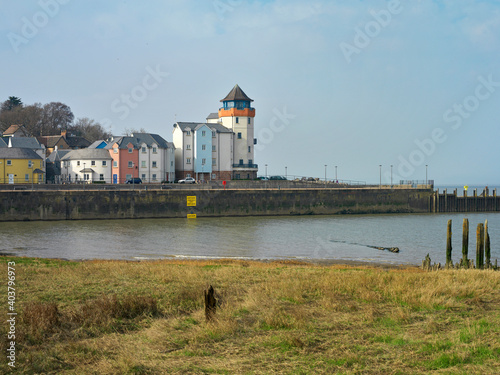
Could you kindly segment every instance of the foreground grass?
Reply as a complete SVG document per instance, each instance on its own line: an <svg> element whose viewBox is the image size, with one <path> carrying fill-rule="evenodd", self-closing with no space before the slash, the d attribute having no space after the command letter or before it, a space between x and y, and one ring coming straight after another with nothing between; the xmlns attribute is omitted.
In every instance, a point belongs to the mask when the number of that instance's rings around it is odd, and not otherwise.
<svg viewBox="0 0 500 375"><path fill-rule="evenodd" d="M98 261L74 262L3 257L0 275L7 279L7 261L15 260L18 319L16 330L17 358L15 373L78 374L333 374L500 374L500 272L469 270L423 272L415 268L386 270L375 268L294 264L221 261L193 262L168 261L144 262ZM216 322L205 323L202 292L210 283L220 295ZM0 307L2 332L7 332L6 318L7 306L4 298ZM9 373L6 357L0 358L0 373ZM1 351L6 353L6 334L2 334Z"/></svg>

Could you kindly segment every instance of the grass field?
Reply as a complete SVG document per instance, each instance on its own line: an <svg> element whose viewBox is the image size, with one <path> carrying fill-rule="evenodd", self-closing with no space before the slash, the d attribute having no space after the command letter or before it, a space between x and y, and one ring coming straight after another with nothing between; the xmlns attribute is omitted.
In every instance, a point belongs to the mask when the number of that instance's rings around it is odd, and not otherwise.
<svg viewBox="0 0 500 375"><path fill-rule="evenodd" d="M416 268L390 269L334 265L322 266L288 262L267 263L235 261L150 261L146 262L100 261L75 262L26 258L2 257L0 277L7 284L7 261L14 261L16 277L16 368L12 373L29 374L362 374L500 374L500 272L468 270L424 272ZM212 284L218 294L217 320L209 323L205 321L203 291ZM1 341L2 354L7 352L7 298L3 298L0 308L3 337ZM0 373L11 372L5 354L0 361Z"/></svg>

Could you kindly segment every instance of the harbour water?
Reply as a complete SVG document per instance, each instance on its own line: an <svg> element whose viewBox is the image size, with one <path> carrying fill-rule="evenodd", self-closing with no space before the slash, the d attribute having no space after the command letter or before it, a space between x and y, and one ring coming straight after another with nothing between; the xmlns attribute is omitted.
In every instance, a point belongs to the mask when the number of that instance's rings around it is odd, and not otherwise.
<svg viewBox="0 0 500 375"><path fill-rule="evenodd" d="M327 216L247 217L176 219L110 220L38 222L7 222L0 225L0 254L48 258L81 259L123 259L132 260L173 258L232 258L255 259L328 259L396 264L420 264L428 252L434 262L445 262L446 226L449 219L453 219L453 259L456 263L461 256L462 224L463 218L468 217L470 224L469 258L475 259L476 228L478 223L488 220L492 247L492 260L500 258L500 213L481 213L467 214L454 214L343 215ZM385 247L398 247L401 251L397 253L375 249L368 246Z"/></svg>

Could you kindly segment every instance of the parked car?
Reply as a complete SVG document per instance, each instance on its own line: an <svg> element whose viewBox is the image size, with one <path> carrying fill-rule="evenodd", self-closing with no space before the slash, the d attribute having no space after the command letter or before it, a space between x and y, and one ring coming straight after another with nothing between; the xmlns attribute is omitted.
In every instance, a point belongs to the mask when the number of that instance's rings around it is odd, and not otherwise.
<svg viewBox="0 0 500 375"><path fill-rule="evenodd" d="M125 184L141 184L142 182L141 178L137 178L139 177L135 178L132 178L125 181Z"/></svg>
<svg viewBox="0 0 500 375"><path fill-rule="evenodd" d="M267 181L269 180L269 178L265 176L262 176L257 178L258 180Z"/></svg>
<svg viewBox="0 0 500 375"><path fill-rule="evenodd" d="M285 177L281 176L272 176L268 179L271 180L288 180Z"/></svg>
<svg viewBox="0 0 500 375"><path fill-rule="evenodd" d="M196 180L192 177L187 177L187 178L180 180L179 181L180 184L184 183L189 184L187 183L191 184L196 183Z"/></svg>

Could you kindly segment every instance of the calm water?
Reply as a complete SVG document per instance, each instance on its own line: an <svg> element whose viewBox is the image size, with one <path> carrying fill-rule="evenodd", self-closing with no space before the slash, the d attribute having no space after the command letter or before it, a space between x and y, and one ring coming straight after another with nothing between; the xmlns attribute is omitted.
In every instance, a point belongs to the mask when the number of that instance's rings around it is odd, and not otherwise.
<svg viewBox="0 0 500 375"><path fill-rule="evenodd" d="M500 258L500 213L461 214L361 215L282 217L203 218L195 220L175 219L81 221L0 223L0 254L12 254L20 256L75 259L152 259L174 257L231 257L257 259L294 258L357 260L397 264L420 264L426 254L430 253L432 260L443 263L445 259L446 227L448 218L453 220L453 261L458 261L461 256L462 220L468 216L470 223L469 257L475 259L475 231L478 223L488 219L492 248L492 259ZM367 247L366 245L385 247L400 247L400 253L396 254Z"/></svg>

